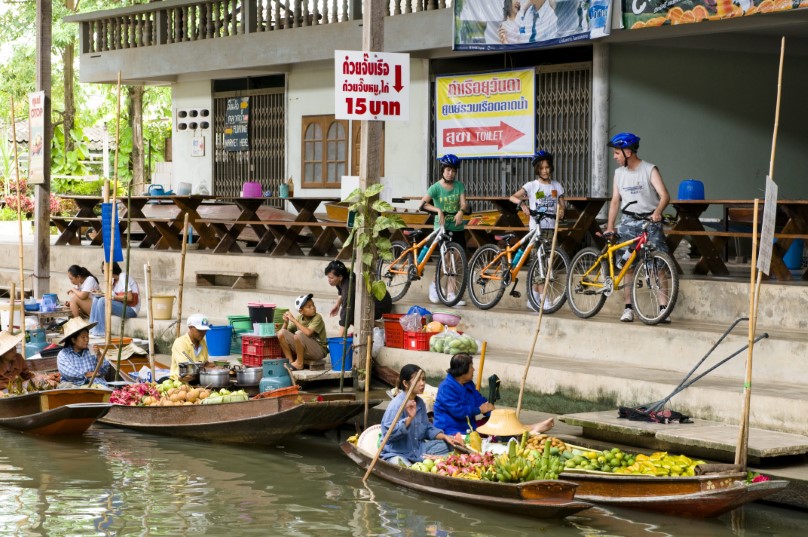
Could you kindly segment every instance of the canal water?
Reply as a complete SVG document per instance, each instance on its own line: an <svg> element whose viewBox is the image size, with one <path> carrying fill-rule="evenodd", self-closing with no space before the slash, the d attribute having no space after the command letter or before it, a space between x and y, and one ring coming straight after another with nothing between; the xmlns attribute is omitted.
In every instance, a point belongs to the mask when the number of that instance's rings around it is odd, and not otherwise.
<svg viewBox="0 0 808 537"><path fill-rule="evenodd" d="M771 507L754 505L712 521L691 521L620 510L591 509L564 520L534 520L452 502L439 501L371 478L365 488L361 481L363 472L340 452L336 432L325 436L304 436L272 448L237 447L167 438L96 426L80 438L71 440L38 438L0 430L0 536L53 536L126 535L149 536L268 536L517 536L534 535L567 537L654 536L803 536L808 534L808 514Z"/></svg>

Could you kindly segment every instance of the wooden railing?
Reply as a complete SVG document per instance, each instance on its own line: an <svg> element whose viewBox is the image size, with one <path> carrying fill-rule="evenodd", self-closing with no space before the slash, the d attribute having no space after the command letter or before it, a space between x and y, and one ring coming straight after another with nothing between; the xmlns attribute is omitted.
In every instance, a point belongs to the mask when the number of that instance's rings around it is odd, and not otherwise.
<svg viewBox="0 0 808 537"><path fill-rule="evenodd" d="M209 1L187 0L167 0L132 7L88 13L69 18L81 24L82 53L95 53L228 37L241 35L339 23L362 18L362 0L292 0L288 2L273 0L217 0ZM386 5L386 17L450 8L453 0L390 0Z"/></svg>

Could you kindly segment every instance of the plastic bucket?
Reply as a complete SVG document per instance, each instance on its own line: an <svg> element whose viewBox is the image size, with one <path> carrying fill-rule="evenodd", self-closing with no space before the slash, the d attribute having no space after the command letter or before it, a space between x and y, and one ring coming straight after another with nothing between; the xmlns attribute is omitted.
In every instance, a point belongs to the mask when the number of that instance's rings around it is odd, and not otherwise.
<svg viewBox="0 0 808 537"><path fill-rule="evenodd" d="M236 315L232 315L227 317L229 324L233 327L236 332L250 332L253 328L253 324L249 316Z"/></svg>
<svg viewBox="0 0 808 537"><path fill-rule="evenodd" d="M284 319L283 318L284 314L290 309L286 308L280 308L276 307L274 313L274 320L273 318L274 323L278 324L279 323L283 323Z"/></svg>
<svg viewBox="0 0 808 537"><path fill-rule="evenodd" d="M803 255L804 243L802 239L794 239L783 257L784 263L789 270L797 270L801 268Z"/></svg>
<svg viewBox="0 0 808 537"><path fill-rule="evenodd" d="M270 323L274 322L274 318L275 304L267 303L248 303L249 315L252 323Z"/></svg>
<svg viewBox="0 0 808 537"><path fill-rule="evenodd" d="M289 186L286 184L280 184L278 190L278 194L280 198L288 198L289 196Z"/></svg>
<svg viewBox="0 0 808 537"><path fill-rule="evenodd" d="M179 182L177 191L178 195L191 195L192 191L192 184L187 182Z"/></svg>
<svg viewBox="0 0 808 537"><path fill-rule="evenodd" d="M154 295L152 298L152 308L155 321L156 320L172 320L174 296L166 295Z"/></svg>
<svg viewBox="0 0 808 537"><path fill-rule="evenodd" d="M211 326L207 332L205 338L207 342L208 350L208 354L211 356L228 356L230 352L232 333L232 327L228 325L224 326Z"/></svg>
<svg viewBox="0 0 808 537"><path fill-rule="evenodd" d="M348 348L345 357L345 364L343 369L342 364L343 352L344 346L342 337L336 337L332 338L328 338L328 345L332 367L332 370L339 371L343 370L347 371L352 369L352 360L353 356L352 351L352 338L347 338Z"/></svg>
<svg viewBox="0 0 808 537"><path fill-rule="evenodd" d="M253 323L253 331L255 335L264 337L265 336L275 336L275 323Z"/></svg>
<svg viewBox="0 0 808 537"><path fill-rule="evenodd" d="M703 182L693 179L688 179L680 182L678 193L678 200L705 200L704 186Z"/></svg>
<svg viewBox="0 0 808 537"><path fill-rule="evenodd" d="M245 198L255 198L263 196L263 190L261 184L258 182L243 182L242 197Z"/></svg>

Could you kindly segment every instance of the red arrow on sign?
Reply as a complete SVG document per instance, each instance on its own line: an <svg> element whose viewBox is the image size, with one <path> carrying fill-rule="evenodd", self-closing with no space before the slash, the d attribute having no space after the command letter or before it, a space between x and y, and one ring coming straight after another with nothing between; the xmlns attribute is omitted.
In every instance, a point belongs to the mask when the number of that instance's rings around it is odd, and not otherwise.
<svg viewBox="0 0 808 537"><path fill-rule="evenodd" d="M501 121L499 126L483 127L467 127L444 129L443 134L445 147L479 146L494 145L499 149L510 144L526 134L513 127Z"/></svg>
<svg viewBox="0 0 808 537"><path fill-rule="evenodd" d="M401 65L395 65L395 79L393 87L398 93L403 89L402 78L402 69Z"/></svg>

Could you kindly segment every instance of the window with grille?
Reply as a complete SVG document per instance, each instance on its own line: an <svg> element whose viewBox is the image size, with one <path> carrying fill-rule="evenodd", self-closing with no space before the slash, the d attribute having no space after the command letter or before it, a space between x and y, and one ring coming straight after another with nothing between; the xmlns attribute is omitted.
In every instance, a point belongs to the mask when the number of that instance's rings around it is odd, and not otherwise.
<svg viewBox="0 0 808 537"><path fill-rule="evenodd" d="M334 114L324 116L303 116L302 121L302 188L340 188L342 176L347 174L348 168L348 120L336 120Z"/></svg>

